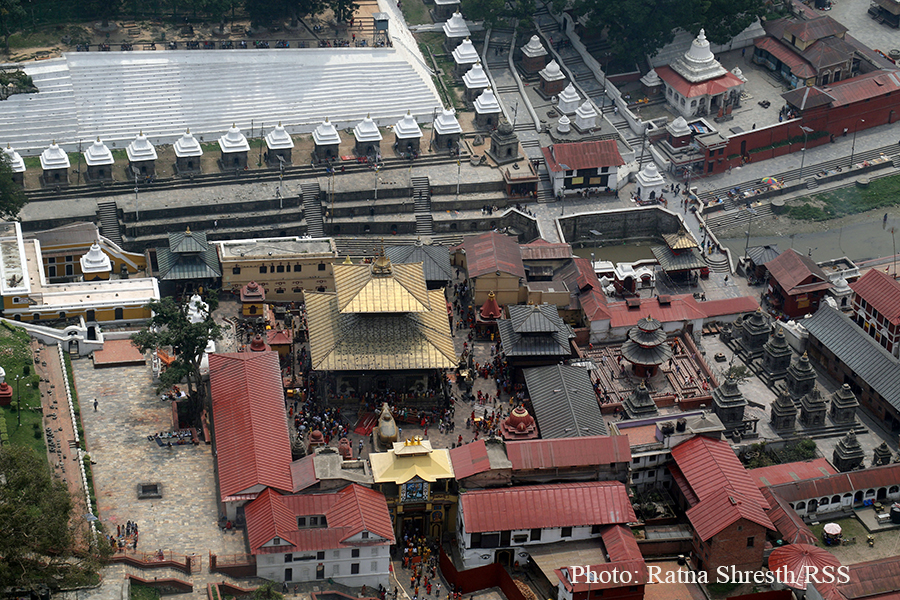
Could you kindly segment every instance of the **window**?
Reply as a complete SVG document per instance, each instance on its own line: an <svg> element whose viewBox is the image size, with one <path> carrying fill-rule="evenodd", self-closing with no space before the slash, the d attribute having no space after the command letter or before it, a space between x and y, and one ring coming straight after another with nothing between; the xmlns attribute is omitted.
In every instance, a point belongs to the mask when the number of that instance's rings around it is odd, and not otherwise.
<svg viewBox="0 0 900 600"><path fill-rule="evenodd" d="M284 561L285 563L289 563L293 561L293 555L289 553L284 555Z"/></svg>
<svg viewBox="0 0 900 600"><path fill-rule="evenodd" d="M563 527L561 530L561 537L571 537L572 535L572 527Z"/></svg>
<svg viewBox="0 0 900 600"><path fill-rule="evenodd" d="M340 558L340 552L339 550L335 550L334 552L333 550L333 558Z"/></svg>
<svg viewBox="0 0 900 600"><path fill-rule="evenodd" d="M48 259L48 263L51 264L55 264L56 262L56 257L49 257Z"/></svg>
<svg viewBox="0 0 900 600"><path fill-rule="evenodd" d="M361 538L364 539L368 539L369 537L369 533L364 531L364 532L361 533Z"/></svg>
<svg viewBox="0 0 900 600"><path fill-rule="evenodd" d="M351 566L351 574L359 574L359 563L352 563Z"/></svg>
<svg viewBox="0 0 900 600"><path fill-rule="evenodd" d="M276 272L279 273L283 273L285 272L285 268L284 265L278 265L276 268Z"/></svg>
<svg viewBox="0 0 900 600"><path fill-rule="evenodd" d="M325 552L323 551L318 551L316 557L317 560L324 560L325 558Z"/></svg>
<svg viewBox="0 0 900 600"><path fill-rule="evenodd" d="M530 535L530 540L533 541L537 541L541 540L541 537L542 531L540 528L536 528L531 530Z"/></svg>
<svg viewBox="0 0 900 600"><path fill-rule="evenodd" d="M33 316L33 320L35 321L39 321L40 319L40 315L39 313L35 313Z"/></svg>
<svg viewBox="0 0 900 600"><path fill-rule="evenodd" d="M300 264L296 264L294 265L293 266L293 272L301 272L301 270L302 266Z"/></svg>
<svg viewBox="0 0 900 600"><path fill-rule="evenodd" d="M273 540L273 545L280 545L281 541L282 540L278 537L275 537Z"/></svg>
<svg viewBox="0 0 900 600"><path fill-rule="evenodd" d="M360 550L357 548L355 548L351 550L351 558L358 558L360 555Z"/></svg>
<svg viewBox="0 0 900 600"><path fill-rule="evenodd" d="M306 527L306 517L297 517L298 528L301 528Z"/></svg>
<svg viewBox="0 0 900 600"><path fill-rule="evenodd" d="M634 465L638 465L640 462L640 458L638 457L633 459L633 463Z"/></svg>
<svg viewBox="0 0 900 600"><path fill-rule="evenodd" d="M303 292L303 288L301 287L293 287L292 290L295 293L301 293Z"/></svg>
<svg viewBox="0 0 900 600"><path fill-rule="evenodd" d="M52 278L56 277L57 271L56 266L50 265L48 268L48 277Z"/></svg>
<svg viewBox="0 0 900 600"><path fill-rule="evenodd" d="M325 263L319 263L318 266L318 270L320 271L324 271L326 270L326 266Z"/></svg>
<svg viewBox="0 0 900 600"><path fill-rule="evenodd" d="M241 271L241 268L238 266L232 268L232 274L235 275L240 275Z"/></svg>
<svg viewBox="0 0 900 600"><path fill-rule="evenodd" d="M755 538L752 536L747 538L747 547L754 547L754 542Z"/></svg>
<svg viewBox="0 0 900 600"><path fill-rule="evenodd" d="M275 292L277 293L275 294L284 294L285 292L285 288L276 288Z"/></svg>
<svg viewBox="0 0 900 600"><path fill-rule="evenodd" d="M69 263L75 262L74 261L74 256L70 255L65 257L65 261Z"/></svg>
<svg viewBox="0 0 900 600"><path fill-rule="evenodd" d="M372 561L370 565L370 571L373 572L373 573L378 571L378 562L376 561Z"/></svg>
<svg viewBox="0 0 900 600"><path fill-rule="evenodd" d="M601 530L601 526L599 525L593 525L591 529L591 534L599 534Z"/></svg>
<svg viewBox="0 0 900 600"><path fill-rule="evenodd" d="M260 266L259 269L259 273L262 274L266 274L268 269L267 270L267 266Z"/></svg>

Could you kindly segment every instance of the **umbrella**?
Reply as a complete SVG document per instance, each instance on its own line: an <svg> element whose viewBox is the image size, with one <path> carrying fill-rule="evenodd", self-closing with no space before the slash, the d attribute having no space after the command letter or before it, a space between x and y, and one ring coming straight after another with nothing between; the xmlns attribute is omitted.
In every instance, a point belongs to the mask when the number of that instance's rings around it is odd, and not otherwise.
<svg viewBox="0 0 900 600"><path fill-rule="evenodd" d="M830 535L840 535L842 530L838 524L834 523L829 523L824 526L824 532Z"/></svg>
<svg viewBox="0 0 900 600"><path fill-rule="evenodd" d="M766 177L761 180L761 183L768 185L776 184L779 182L773 177Z"/></svg>

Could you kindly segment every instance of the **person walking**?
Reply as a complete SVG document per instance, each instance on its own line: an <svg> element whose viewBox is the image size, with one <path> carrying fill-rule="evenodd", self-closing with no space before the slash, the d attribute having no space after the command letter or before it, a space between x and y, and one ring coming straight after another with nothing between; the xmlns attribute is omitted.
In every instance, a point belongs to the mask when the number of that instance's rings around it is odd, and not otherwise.
<svg viewBox="0 0 900 600"><path fill-rule="evenodd" d="M94 411L97 412L98 408L98 399L96 398L94 398L93 403Z"/></svg>

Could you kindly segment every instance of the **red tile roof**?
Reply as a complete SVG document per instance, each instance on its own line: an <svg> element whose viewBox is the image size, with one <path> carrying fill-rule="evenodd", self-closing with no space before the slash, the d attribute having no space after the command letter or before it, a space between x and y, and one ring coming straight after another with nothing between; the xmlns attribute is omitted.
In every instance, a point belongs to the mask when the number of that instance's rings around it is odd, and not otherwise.
<svg viewBox="0 0 900 600"><path fill-rule="evenodd" d="M750 475L760 488L796 481L811 479L837 474L836 470L831 466L825 458L819 458L808 461L795 462L747 470Z"/></svg>
<svg viewBox="0 0 900 600"><path fill-rule="evenodd" d="M768 560L768 569L774 572L780 571L784 573L782 581L789 581L791 588L805 590L810 581L810 574L822 573L831 571L836 573L836 568L841 566L841 562L832 554L826 550L812 545L802 544L792 544L774 549L771 553Z"/></svg>
<svg viewBox="0 0 900 600"><path fill-rule="evenodd" d="M727 442L701 436L697 436L672 448L672 454L676 468L673 473L679 472L683 479L675 478L680 487L687 485L697 501L687 513L693 527L703 540L709 539L741 517L771 529L775 529L765 512L770 506Z"/></svg>
<svg viewBox="0 0 900 600"><path fill-rule="evenodd" d="M766 36L754 40L754 45L758 48L767 51L780 61L788 66L793 74L804 79L812 77L816 75L815 69L805 60L798 54L788 46L772 37Z"/></svg>
<svg viewBox="0 0 900 600"><path fill-rule="evenodd" d="M477 441L454 448L449 451L455 478L460 480L473 475L484 472L489 471L491 467L484 440L477 440Z"/></svg>
<svg viewBox="0 0 900 600"><path fill-rule="evenodd" d="M789 503L772 493L770 488L762 488L763 495L773 508L766 513L771 520L782 540L789 544L798 543L817 544L817 539L815 535Z"/></svg>
<svg viewBox="0 0 900 600"><path fill-rule="evenodd" d="M657 74L664 82L674 89L682 96L686 98L709 95L716 95L724 93L743 84L739 78L730 72L714 79L698 83L692 83L688 81L668 66L656 67Z"/></svg>
<svg viewBox="0 0 900 600"><path fill-rule="evenodd" d="M610 327L614 328L635 326L640 319L645 318L648 314L661 323L682 322L707 318L706 314L697 301L690 295L682 295L678 296L669 296L670 304L660 304L658 298L642 298L640 304L640 308L629 308L625 302L608 303L606 309L610 315Z"/></svg>
<svg viewBox="0 0 900 600"><path fill-rule="evenodd" d="M630 528L620 525L605 526L601 531L601 538L608 557L608 562L602 564L589 566L589 570L597 573L597 578L589 583L586 576L579 576L576 583L572 583L561 568L554 571L567 590L578 592L594 591L625 586L646 584L648 580L648 570L642 554ZM614 569L619 573L626 571L632 574L632 580L625 582L612 574Z"/></svg>
<svg viewBox="0 0 900 600"><path fill-rule="evenodd" d="M573 263L577 272L577 285L579 290L583 290L587 287L597 290L601 290L599 279L594 271L592 261L586 258L574 257ZM605 303L605 295L604 300Z"/></svg>
<svg viewBox="0 0 900 600"><path fill-rule="evenodd" d="M242 493L262 491L263 486L283 491L292 491L290 442L287 427L279 359L277 352L212 354L209 358L213 417L220 492L223 498Z"/></svg>
<svg viewBox="0 0 900 600"><path fill-rule="evenodd" d="M494 232L489 232L477 236L469 237L461 244L451 249L453 251L464 250L466 257L467 270L470 278L498 271L521 277L526 277L519 246L515 238Z"/></svg>
<svg viewBox="0 0 900 600"><path fill-rule="evenodd" d="M858 280L850 285L856 295L863 299L876 311L882 315L892 324L900 324L900 283L891 276L877 269L871 269Z"/></svg>
<svg viewBox="0 0 900 600"><path fill-rule="evenodd" d="M837 589L844 597L852 600L858 598L877 599L882 600L900 598L900 560L900 556L893 557L856 564L849 567L850 581L844 584L837 584Z"/></svg>
<svg viewBox="0 0 900 600"><path fill-rule="evenodd" d="M520 253L522 260L554 260L567 259L572 257L572 249L570 245L566 243L550 243L543 239L539 239L525 245L520 245Z"/></svg>
<svg viewBox="0 0 900 600"><path fill-rule="evenodd" d="M489 532L518 529L549 528L616 524L632 522L636 520L625 486L619 482L583 482L566 484L519 486L506 488L470 491L460 494L459 502L463 515L465 530L470 533ZM513 446L527 442L516 442Z"/></svg>
<svg viewBox="0 0 900 600"><path fill-rule="evenodd" d="M605 465L612 463L631 463L631 451L627 436L586 436L588 437L548 439L522 440L506 445L507 455L512 464L512 470L539 469L551 469L571 467Z"/></svg>
<svg viewBox="0 0 900 600"><path fill-rule="evenodd" d="M740 296L740 297L706 301L699 303L699 308L710 318L754 312L759 308L758 302L753 298L749 296Z"/></svg>
<svg viewBox="0 0 900 600"><path fill-rule="evenodd" d="M314 485L320 481L316 476L315 472L314 455L311 454L303 458L292 462L290 469L293 485L292 491L296 493Z"/></svg>
<svg viewBox="0 0 900 600"><path fill-rule="evenodd" d="M607 307L606 296L602 290L592 288L578 297L582 309L586 317L590 321L597 321L608 320L612 317Z"/></svg>
<svg viewBox="0 0 900 600"><path fill-rule="evenodd" d="M643 556L630 528L620 525L612 525L601 529L601 537L610 562L616 562L630 560L642 560Z"/></svg>
<svg viewBox="0 0 900 600"><path fill-rule="evenodd" d="M554 172L559 172L565 170L575 170L619 166L624 165L624 161L619 153L617 143L612 140L594 141L557 144L541 148L549 169ZM564 164L569 169L562 169Z"/></svg>
<svg viewBox="0 0 900 600"><path fill-rule="evenodd" d="M279 330L267 330L267 343L270 345L290 345L292 342L292 333L290 329L283 329Z"/></svg>
<svg viewBox="0 0 900 600"><path fill-rule="evenodd" d="M823 271L812 259L799 253L795 249L790 249L764 264L771 276L788 295L796 295L830 288L832 285Z"/></svg>
<svg viewBox="0 0 900 600"><path fill-rule="evenodd" d="M395 543L393 528L385 497L380 493L354 483L336 493L282 496L268 489L245 508L249 544L252 554L276 553L288 551L315 551L359 545L389 545ZM326 517L327 528L298 528L297 517L322 515ZM280 545L276 547L261 547L277 535L292 544L290 548ZM347 540L365 531L372 534L378 538L356 541Z"/></svg>
<svg viewBox="0 0 900 600"><path fill-rule="evenodd" d="M853 492L857 490L875 489L897 485L900 480L900 463L877 467L871 467L861 471L855 471L848 473L840 473L830 476L778 485L771 488L772 492L788 502L806 501L812 498L819 498Z"/></svg>

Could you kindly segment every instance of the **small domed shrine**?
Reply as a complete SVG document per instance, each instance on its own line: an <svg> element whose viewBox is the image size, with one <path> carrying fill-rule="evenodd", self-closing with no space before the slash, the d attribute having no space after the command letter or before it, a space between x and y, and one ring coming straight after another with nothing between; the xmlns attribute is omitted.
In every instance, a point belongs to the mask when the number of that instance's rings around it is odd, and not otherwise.
<svg viewBox="0 0 900 600"><path fill-rule="evenodd" d="M320 430L313 430L309 436L309 440L307 448L307 454L312 454L315 448L324 447L326 444L325 438L323 434Z"/></svg>
<svg viewBox="0 0 900 600"><path fill-rule="evenodd" d="M80 258L81 269L85 281L108 280L112 269L110 258L102 250L98 242L94 241L89 251Z"/></svg>
<svg viewBox="0 0 900 600"><path fill-rule="evenodd" d="M815 387L816 373L809 360L808 355L805 351L802 356L788 367L786 380L788 392L796 399L810 392Z"/></svg>
<svg viewBox="0 0 900 600"><path fill-rule="evenodd" d="M496 294L492 291L490 291L486 300L476 315L475 334L480 339L489 339L491 335L498 332L497 320L502 317L503 313L502 309L496 299Z"/></svg>
<svg viewBox="0 0 900 600"><path fill-rule="evenodd" d="M599 114L590 100L586 100L575 112L575 121L574 125L575 129L582 133L588 132L596 127L596 120Z"/></svg>
<svg viewBox="0 0 900 600"><path fill-rule="evenodd" d="M845 383L831 395L829 414L832 421L836 424L851 424L855 422L856 410L859 406L859 403L849 384Z"/></svg>
<svg viewBox="0 0 900 600"><path fill-rule="evenodd" d="M175 170L178 174L183 175L197 174L201 173L201 162L200 158L203 153L202 149L199 143L190 132L187 128L185 132L173 145L173 149L176 156Z"/></svg>
<svg viewBox="0 0 900 600"><path fill-rule="evenodd" d="M394 126L395 148L401 152L419 152L420 146L420 140L423 134L415 118L411 115L411 111L407 110L407 114Z"/></svg>
<svg viewBox="0 0 900 600"><path fill-rule="evenodd" d="M633 419L658 416L659 412L658 408L650 394L650 392L646 385L646 381L642 380L640 384L623 402L623 409L626 415L629 419Z"/></svg>
<svg viewBox="0 0 900 600"><path fill-rule="evenodd" d="M519 440L534 439L539 436L535 420L523 406L517 406L506 419L501 422L500 426L502 437L506 440Z"/></svg>
<svg viewBox="0 0 900 600"><path fill-rule="evenodd" d="M484 90L490 87L491 83L480 61L477 61L462 78L466 88L466 99L473 102Z"/></svg>
<svg viewBox="0 0 900 600"><path fill-rule="evenodd" d="M855 432L851 430L837 444L833 452L832 463L838 471L843 472L851 471L863 466L864 456L864 452L858 440Z"/></svg>
<svg viewBox="0 0 900 600"><path fill-rule="evenodd" d="M872 466L881 466L890 464L893 457L893 455L890 449L884 441L873 450L873 457Z"/></svg>
<svg viewBox="0 0 900 600"><path fill-rule="evenodd" d="M129 175L134 176L134 171L137 170L141 176L151 176L155 175L155 161L158 157L156 150L145 134L141 131L138 135L126 148L126 153L129 163Z"/></svg>
<svg viewBox="0 0 900 600"><path fill-rule="evenodd" d="M501 119L500 123L497 128L491 134L490 141L490 148L486 153L496 162L500 165L518 160L519 156L519 141L512 124L505 119Z"/></svg>
<svg viewBox="0 0 900 600"><path fill-rule="evenodd" d="M702 28L686 53L677 59L669 66L659 67L656 71L663 83L667 102L679 113L687 117L704 115L723 116L731 113L733 108L740 107L740 95L745 83L734 74L727 71L715 58Z"/></svg>
<svg viewBox="0 0 900 600"><path fill-rule="evenodd" d="M448 40L456 38L466 38L470 35L470 31L461 13L456 11L442 26L443 31Z"/></svg>
<svg viewBox="0 0 900 600"><path fill-rule="evenodd" d="M87 149L83 154L87 165L85 176L85 180L96 182L113 180L112 171L112 166L115 162L112 154L108 147L98 138Z"/></svg>
<svg viewBox="0 0 900 600"><path fill-rule="evenodd" d="M219 167L225 171L233 171L246 169L248 164L249 144L246 138L235 124L226 133L218 139L218 143L220 151Z"/></svg>
<svg viewBox="0 0 900 600"><path fill-rule="evenodd" d="M665 181L663 177L660 173L655 163L651 161L644 166L636 175L636 195L642 199L654 200L660 197L665 186Z"/></svg>
<svg viewBox="0 0 900 600"><path fill-rule="evenodd" d="M568 116L562 115L558 121L557 126L557 132L561 134L567 134L571 132L571 121Z"/></svg>
<svg viewBox="0 0 900 600"><path fill-rule="evenodd" d="M313 158L317 160L329 160L338 158L339 154L339 146L341 142L341 138L334 125L330 122L327 116L325 121L318 126L313 132L314 148Z"/></svg>
<svg viewBox="0 0 900 600"><path fill-rule="evenodd" d="M291 137L281 123L280 121L277 126L265 136L267 151L266 162L268 166L276 168L280 167L283 161L284 166L291 166L292 158L292 151L294 143Z"/></svg>
<svg viewBox="0 0 900 600"><path fill-rule="evenodd" d="M797 410L793 400L785 390L782 390L771 405L770 414L770 422L773 429L785 431L794 431L795 425Z"/></svg>
<svg viewBox="0 0 900 600"><path fill-rule="evenodd" d="M573 83L570 82L566 88L559 94L557 109L560 113L567 115L571 115L575 113L579 105L580 97Z"/></svg>
<svg viewBox="0 0 900 600"><path fill-rule="evenodd" d="M270 346L266 342L263 338L261 334L256 334L252 339L249 346L249 350L252 352L263 352L271 350Z"/></svg>
<svg viewBox="0 0 900 600"><path fill-rule="evenodd" d="M480 61L477 50L474 45L467 36L451 53L454 60L456 74L461 75L466 72L474 65Z"/></svg>
<svg viewBox="0 0 900 600"><path fill-rule="evenodd" d="M565 88L566 77L563 73L559 65L555 60L551 60L547 66L539 72L540 80L540 86L538 90L541 95L548 99L560 93Z"/></svg>
<svg viewBox="0 0 900 600"><path fill-rule="evenodd" d="M478 127L490 129L494 128L498 123L502 111L498 101L492 89L488 86L476 100L474 104L475 112L475 123Z"/></svg>
<svg viewBox="0 0 900 600"><path fill-rule="evenodd" d="M649 315L640 320L635 327L631 328L628 333L628 338L621 347L621 356L633 365L635 376L649 378L656 374L660 365L672 357L672 350L666 342L666 334L663 330L660 322Z"/></svg>
<svg viewBox="0 0 900 600"><path fill-rule="evenodd" d="M548 52L541 42L537 35L533 35L527 44L521 48L522 54L521 66L527 75L534 75L545 67L547 63Z"/></svg>
<svg viewBox="0 0 900 600"><path fill-rule="evenodd" d="M265 289L254 280L242 287L240 295L242 306L242 316L263 316L265 297Z"/></svg>
<svg viewBox="0 0 900 600"><path fill-rule="evenodd" d="M771 331L771 327L768 316L762 312L761 308L759 308L748 318L743 320L743 330L741 339L738 340L745 353L752 357L757 357L763 352L763 348L769 338Z"/></svg>
<svg viewBox="0 0 900 600"><path fill-rule="evenodd" d="M356 126L353 131L356 143L355 146L355 151L358 156L377 156L380 152L380 142L382 139L382 135L374 122L368 114L365 119Z"/></svg>
<svg viewBox="0 0 900 600"><path fill-rule="evenodd" d="M24 185L24 175L26 168L24 161L19 153L13 149L8 143L7 146L3 151L11 168L13 181L20 185Z"/></svg>
<svg viewBox="0 0 900 600"><path fill-rule="evenodd" d="M727 377L724 383L712 392L713 404L713 410L722 423L726 430L730 431L740 426L743 422L744 412L747 402L741 392L735 379L731 377Z"/></svg>
<svg viewBox="0 0 900 600"><path fill-rule="evenodd" d="M451 108L442 110L435 119L433 124L434 130L434 139L433 143L436 151L454 151L458 149L462 129L455 115L455 111Z"/></svg>
<svg viewBox="0 0 900 600"><path fill-rule="evenodd" d="M780 326L775 334L764 344L763 348L762 363L763 369L771 378L777 378L782 376L786 373L791 361L792 352L787 342L782 328Z"/></svg>
<svg viewBox="0 0 900 600"><path fill-rule="evenodd" d="M824 426L827 407L826 400L821 392L818 388L814 387L800 399L800 413L799 420L805 427L819 427Z"/></svg>
<svg viewBox="0 0 900 600"><path fill-rule="evenodd" d="M350 440L345 437L339 439L338 446L338 452L343 460L352 460L353 458L352 446Z"/></svg>

